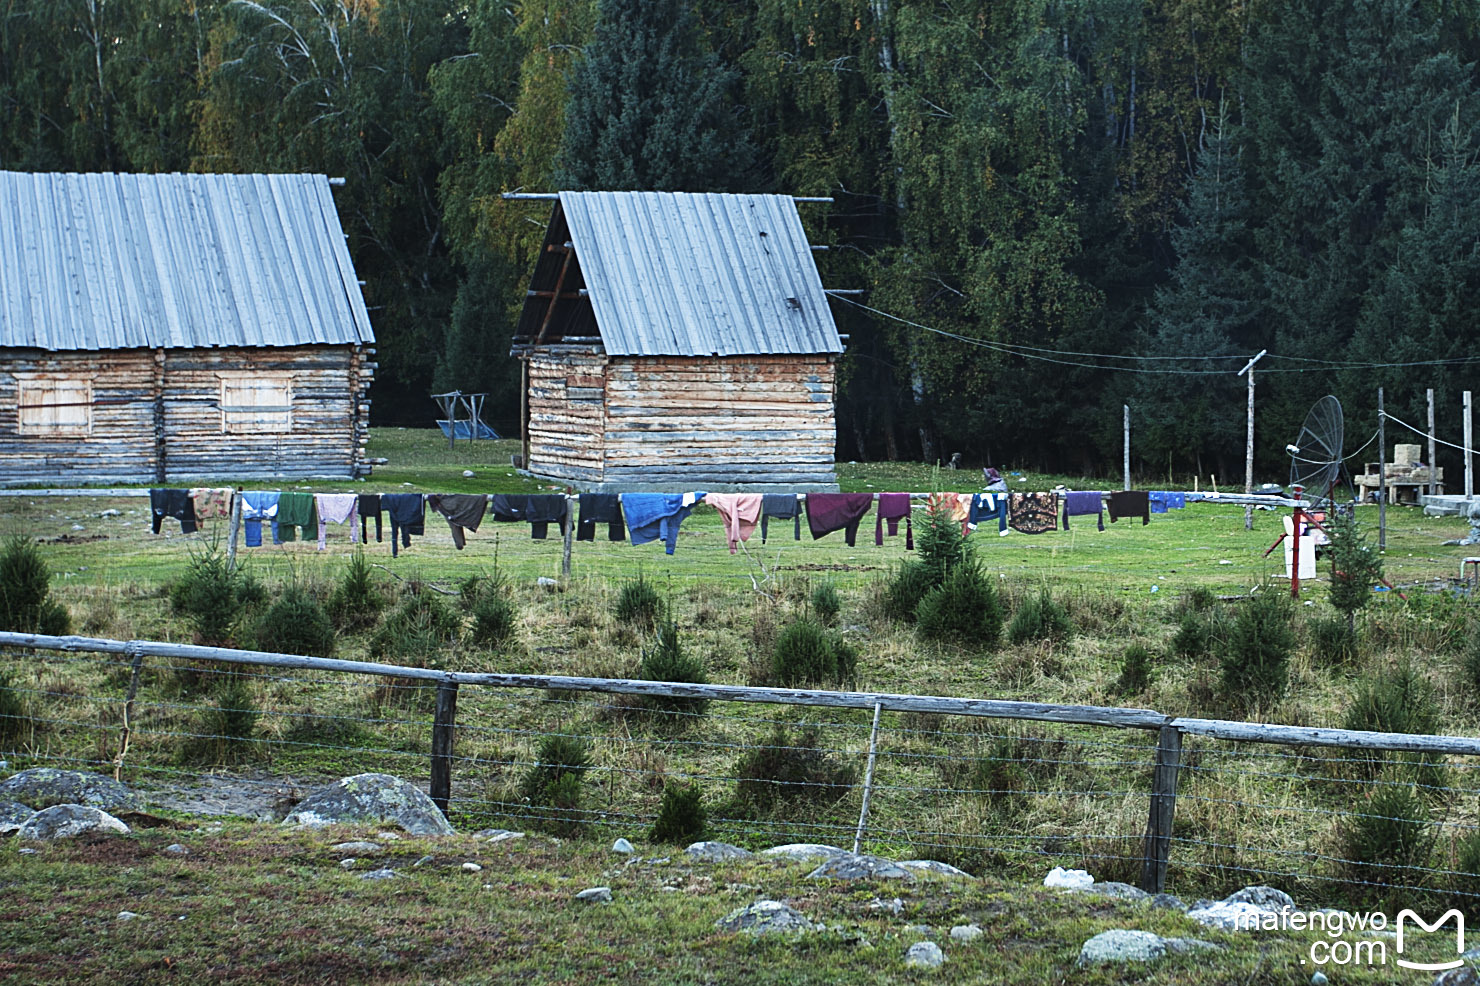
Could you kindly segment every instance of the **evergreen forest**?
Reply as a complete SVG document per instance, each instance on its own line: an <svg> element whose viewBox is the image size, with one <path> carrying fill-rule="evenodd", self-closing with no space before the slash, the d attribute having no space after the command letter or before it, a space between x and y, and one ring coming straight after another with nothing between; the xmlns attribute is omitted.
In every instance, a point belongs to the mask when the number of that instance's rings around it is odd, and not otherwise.
<svg viewBox="0 0 1480 986"><path fill-rule="evenodd" d="M379 339L374 423L428 426L434 390L491 391L486 417L504 432L517 430L519 369L507 350L550 203L503 201L501 192L573 189L774 192L834 199L801 207L827 287L864 289L832 303L849 348L839 369L839 459L945 459L1101 476L1120 471L1122 404L1130 407L1139 469L1243 480L1246 380L1237 373L1258 352L1258 466L1262 478L1280 478L1306 408L1325 392L1343 399L1350 453L1375 431L1377 388L1396 417L1424 427L1427 387L1436 390L1440 436L1459 441L1460 391L1480 388L1480 86L1480 5L1445 0L221 0L0 0L0 169L28 171L318 172L347 179L335 195ZM1389 422L1388 441L1420 441ZM1453 478L1460 463L1452 449L1439 457Z"/></svg>

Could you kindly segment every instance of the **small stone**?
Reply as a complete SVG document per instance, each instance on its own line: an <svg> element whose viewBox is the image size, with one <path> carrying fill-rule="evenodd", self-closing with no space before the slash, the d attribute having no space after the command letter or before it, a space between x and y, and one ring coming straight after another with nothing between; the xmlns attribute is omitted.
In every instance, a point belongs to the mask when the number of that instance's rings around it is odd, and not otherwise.
<svg viewBox="0 0 1480 986"><path fill-rule="evenodd" d="M521 839L525 838L525 833L517 831L501 831L487 838L488 843L498 843L506 841Z"/></svg>
<svg viewBox="0 0 1480 986"><path fill-rule="evenodd" d="M1318 971L1313 973L1310 980L1311 986L1327 986L1328 982L1328 978L1321 972Z"/></svg>
<svg viewBox="0 0 1480 986"><path fill-rule="evenodd" d="M610 902L612 899L612 894L609 887L602 886L585 889L575 895L575 899L590 903L605 902Z"/></svg>
<svg viewBox="0 0 1480 986"><path fill-rule="evenodd" d="M332 848L337 851L349 853L359 853L372 854L381 851L382 847L375 842L363 841L352 841L336 844Z"/></svg>
<svg viewBox="0 0 1480 986"><path fill-rule="evenodd" d="M945 956L939 946L932 942L919 942L909 947L904 958L904 963L907 967L929 969L939 968L945 961Z"/></svg>
<svg viewBox="0 0 1480 986"><path fill-rule="evenodd" d="M402 837L400 834L392 831L381 831L374 834L375 838L384 841L399 841Z"/></svg>
<svg viewBox="0 0 1480 986"><path fill-rule="evenodd" d="M817 931L823 930L823 925L815 923L791 907L779 901L763 899L742 908L736 909L714 924L719 930L736 932L741 931L756 935Z"/></svg>
<svg viewBox="0 0 1480 986"><path fill-rule="evenodd" d="M904 906L902 900L897 897L887 901L883 900L879 898L875 898L869 902L868 907L871 910L885 910L896 916L903 914Z"/></svg>
<svg viewBox="0 0 1480 986"><path fill-rule="evenodd" d="M471 470L464 470L462 473L462 477L471 479L475 477L475 473Z"/></svg>
<svg viewBox="0 0 1480 986"><path fill-rule="evenodd" d="M84 526L80 524L73 524L71 528L74 531L81 531L85 530Z"/></svg>
<svg viewBox="0 0 1480 986"><path fill-rule="evenodd" d="M915 873L927 873L950 878L973 880L977 878L959 868L936 860L906 860L898 862L898 866Z"/></svg>
<svg viewBox="0 0 1480 986"><path fill-rule="evenodd" d="M164 852L179 855L189 855L189 850L183 845L177 843L167 846L164 850Z"/></svg>
<svg viewBox="0 0 1480 986"><path fill-rule="evenodd" d="M121 922L131 921L136 919L140 916L133 912L125 910L118 913L116 919Z"/></svg>
<svg viewBox="0 0 1480 986"><path fill-rule="evenodd" d="M913 924L908 926L904 929L906 934L927 938L935 938L935 931L931 926L926 924Z"/></svg>
<svg viewBox="0 0 1480 986"><path fill-rule="evenodd" d="M1097 934L1083 944L1078 960L1080 966L1104 963L1142 962L1160 958L1166 954L1167 948L1162 938L1152 933L1138 930L1117 929Z"/></svg>
<svg viewBox="0 0 1480 986"><path fill-rule="evenodd" d="M949 935L952 940L963 942L970 942L982 937L984 933L980 927L974 924L952 926Z"/></svg>
<svg viewBox="0 0 1480 986"><path fill-rule="evenodd" d="M365 873L360 876L360 879L367 880L384 880L396 878L398 875L395 870L388 868L384 868Z"/></svg>
<svg viewBox="0 0 1480 986"><path fill-rule="evenodd" d="M349 857L340 860L339 865L341 869L348 870L353 869L357 864L358 860L353 857Z"/></svg>
<svg viewBox="0 0 1480 986"><path fill-rule="evenodd" d="M26 847L18 850L18 855L35 855L39 853L37 849Z"/></svg>
<svg viewBox="0 0 1480 986"><path fill-rule="evenodd" d="M461 865L464 872L473 873L481 872L483 868L482 866L475 862L465 862Z"/></svg>
<svg viewBox="0 0 1480 986"><path fill-rule="evenodd" d="M633 854L635 850L632 844L626 838L618 838L612 846L612 851L616 853L628 855Z"/></svg>
<svg viewBox="0 0 1480 986"><path fill-rule="evenodd" d="M1153 896L1150 903L1153 908L1155 908L1183 911L1187 911L1187 905L1181 898L1174 895L1162 893Z"/></svg>
<svg viewBox="0 0 1480 986"><path fill-rule="evenodd" d="M1267 911L1278 912L1287 908L1294 910L1294 901L1287 893L1268 886L1259 885L1246 887L1223 899L1228 903L1244 903L1253 905Z"/></svg>
<svg viewBox="0 0 1480 986"><path fill-rule="evenodd" d="M537 585L541 587L548 588L558 587L559 583L557 579L545 576L541 576L537 578Z"/></svg>
<svg viewBox="0 0 1480 986"><path fill-rule="evenodd" d="M417 860L413 865L415 867L419 867L434 861L434 857L431 855L424 855Z"/></svg>
<svg viewBox="0 0 1480 986"><path fill-rule="evenodd" d="M114 517L121 516L120 511L116 509L108 509L97 514L101 518Z"/></svg>
<svg viewBox="0 0 1480 986"><path fill-rule="evenodd" d="M752 858L754 854L737 846L721 842L706 841L693 843L685 849L685 853L693 859L706 862L718 862L737 859Z"/></svg>

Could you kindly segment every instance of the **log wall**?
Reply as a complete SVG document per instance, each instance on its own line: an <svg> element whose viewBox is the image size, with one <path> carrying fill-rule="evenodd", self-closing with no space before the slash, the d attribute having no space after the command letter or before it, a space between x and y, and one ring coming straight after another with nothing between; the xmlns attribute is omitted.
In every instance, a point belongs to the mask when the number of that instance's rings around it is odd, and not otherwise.
<svg viewBox="0 0 1480 986"><path fill-rule="evenodd" d="M538 475L568 480L586 488L631 489L753 487L835 487L835 357L826 354L729 357L616 357L536 353L530 355L530 470Z"/></svg>
<svg viewBox="0 0 1480 986"><path fill-rule="evenodd" d="M375 364L367 361L368 349L346 346L58 352L0 348L0 485L52 483L144 483L212 479L262 479L297 477L353 478L368 473L363 447L368 438L368 388ZM20 380L28 374L84 377L92 382L91 420L87 435L22 434L19 409ZM242 373L281 374L291 381L291 427L223 431L221 373Z"/></svg>

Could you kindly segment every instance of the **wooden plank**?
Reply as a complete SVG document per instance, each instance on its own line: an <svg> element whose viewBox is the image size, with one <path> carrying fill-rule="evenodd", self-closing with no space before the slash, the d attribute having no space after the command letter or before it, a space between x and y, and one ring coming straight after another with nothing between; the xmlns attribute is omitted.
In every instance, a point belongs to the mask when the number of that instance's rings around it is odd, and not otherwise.
<svg viewBox="0 0 1480 986"><path fill-rule="evenodd" d="M1177 718L1170 723L1183 733L1227 741L1264 743L1291 746L1317 746L1356 749L1400 751L1473 756L1480 755L1480 738L1420 735L1249 723L1192 718Z"/></svg>

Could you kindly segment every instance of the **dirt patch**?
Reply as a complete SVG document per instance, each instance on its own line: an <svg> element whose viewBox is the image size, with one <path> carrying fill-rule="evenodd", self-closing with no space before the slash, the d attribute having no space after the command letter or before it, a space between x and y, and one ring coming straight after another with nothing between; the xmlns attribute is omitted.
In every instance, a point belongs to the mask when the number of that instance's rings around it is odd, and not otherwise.
<svg viewBox="0 0 1480 986"><path fill-rule="evenodd" d="M104 534L90 534L86 535L65 534L52 538L45 538L37 539L38 544L51 544L74 545L109 540L109 536Z"/></svg>
<svg viewBox="0 0 1480 986"><path fill-rule="evenodd" d="M827 564L804 563L790 566L781 566L781 570L800 571L825 571L848 572L881 570L883 566L871 565Z"/></svg>

